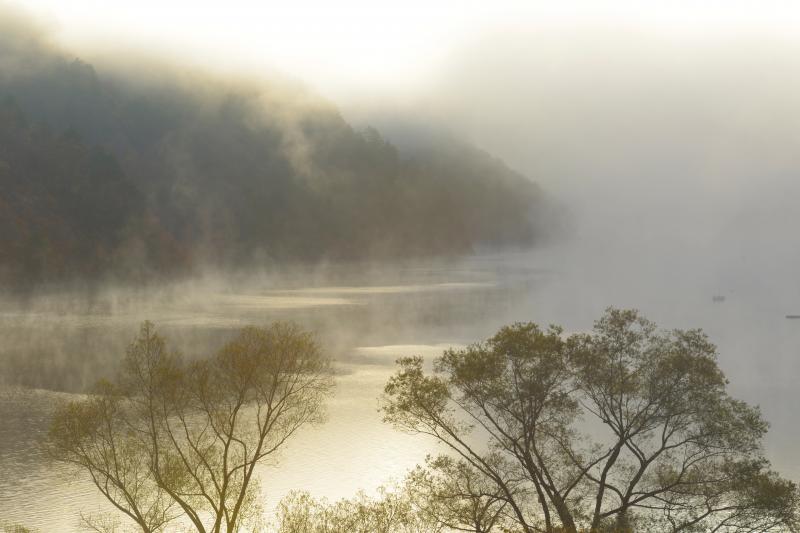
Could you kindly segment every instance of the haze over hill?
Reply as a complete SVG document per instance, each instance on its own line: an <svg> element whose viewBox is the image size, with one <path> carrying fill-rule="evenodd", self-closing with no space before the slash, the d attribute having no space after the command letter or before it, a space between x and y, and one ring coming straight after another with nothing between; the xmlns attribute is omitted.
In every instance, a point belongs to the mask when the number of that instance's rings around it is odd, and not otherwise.
<svg viewBox="0 0 800 533"><path fill-rule="evenodd" d="M356 130L344 120L334 106L302 88L282 81L269 84L184 73L154 65L119 66L108 73L53 47L13 14L6 12L0 33L0 166L2 221L0 228L0 276L16 282L116 276L140 278L149 273L186 273L202 265L241 267L273 261L464 254L478 247L529 246L548 236L547 223L558 217L537 185L487 153L452 139L437 138L413 150L400 151L372 128Z"/></svg>

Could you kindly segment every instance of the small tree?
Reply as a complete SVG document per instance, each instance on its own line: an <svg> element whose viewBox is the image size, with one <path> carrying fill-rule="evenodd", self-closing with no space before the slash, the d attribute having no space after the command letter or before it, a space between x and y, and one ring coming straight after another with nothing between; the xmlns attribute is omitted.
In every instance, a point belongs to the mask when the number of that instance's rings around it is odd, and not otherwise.
<svg viewBox="0 0 800 533"><path fill-rule="evenodd" d="M502 490L497 485L465 461L446 456L428 457L425 467L418 467L411 472L406 480L405 490L419 515L429 522L438 525L445 531L467 531L479 533L487 533L496 528L514 522L508 520L508 506Z"/></svg>
<svg viewBox="0 0 800 533"><path fill-rule="evenodd" d="M3 522L0 525L0 530L4 533L36 533L37 530L30 529L20 524Z"/></svg>
<svg viewBox="0 0 800 533"><path fill-rule="evenodd" d="M258 519L257 483L253 480L256 466L274 453L302 426L323 421L323 404L333 385L328 362L310 335L291 324L277 323L265 328L248 327L211 358L185 365L177 354L168 352L164 341L147 322L129 348L116 383L101 383L86 399L65 404L55 413L47 446L53 458L86 469L102 494L144 531L161 531L167 523L181 516L199 532L232 532Z"/></svg>
<svg viewBox="0 0 800 533"><path fill-rule="evenodd" d="M362 492L353 497L331 503L324 499L316 499L306 492L293 491L279 503L277 515L277 533L448 533L460 531L490 532L494 527L509 524L504 515L506 504L494 493L498 490L466 464L447 457L429 458L425 467L420 466L411 471L402 483L379 489L376 497L371 497Z"/></svg>
<svg viewBox="0 0 800 533"><path fill-rule="evenodd" d="M400 370L386 385L383 409L386 420L403 430L435 436L494 489L472 490L470 498L491 494L506 503L509 518L524 532L586 529L594 531L680 531L759 532L792 530L797 525L798 488L771 471L759 445L767 427L758 410L727 395L727 383L716 362L716 349L699 330L661 332L636 312L609 309L591 333L564 337L560 327L543 330L534 324L518 324L503 328L488 341L458 351L448 350L434 362L435 375L425 373L421 357L400 359Z"/></svg>
<svg viewBox="0 0 800 533"><path fill-rule="evenodd" d="M278 507L278 533L444 533L445 529L439 524L431 520L415 506L415 499L409 491L410 486L407 485L396 490L380 489L378 497L372 498L361 492L351 499L344 499L331 503L323 499L316 499L306 492L292 492L281 501Z"/></svg>

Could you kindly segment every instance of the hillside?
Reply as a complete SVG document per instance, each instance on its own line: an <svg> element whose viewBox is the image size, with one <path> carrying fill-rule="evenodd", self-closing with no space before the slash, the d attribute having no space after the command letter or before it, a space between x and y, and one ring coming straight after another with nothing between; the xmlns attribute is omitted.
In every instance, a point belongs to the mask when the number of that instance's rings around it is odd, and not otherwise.
<svg viewBox="0 0 800 533"><path fill-rule="evenodd" d="M541 224L551 210L537 185L479 149L452 141L402 153L371 127L359 132L350 126L333 106L301 89L126 68L105 76L89 64L43 45L34 38L8 32L0 38L0 274L8 282L107 277L138 277L184 273L203 263L223 267L247 267L267 261L337 259L462 254L481 246L530 246L546 236Z"/></svg>

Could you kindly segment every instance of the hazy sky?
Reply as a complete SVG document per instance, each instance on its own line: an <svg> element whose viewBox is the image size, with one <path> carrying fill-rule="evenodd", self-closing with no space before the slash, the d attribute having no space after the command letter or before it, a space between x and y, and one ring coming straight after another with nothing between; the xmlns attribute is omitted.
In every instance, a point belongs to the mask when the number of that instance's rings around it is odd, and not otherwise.
<svg viewBox="0 0 800 533"><path fill-rule="evenodd" d="M733 0L706 1L588 0L533 1L529 0L408 0L401 2L354 0L304 0L284 1L238 0L219 1L197 0L27 0L20 3L52 30L56 40L74 50L108 50L117 47L143 49L221 68L274 69L305 80L324 93L332 95L357 88L404 91L426 85L451 55L483 33L581 27L585 25L637 29L678 39L705 39L727 34L751 33L791 38L800 24L800 2L764 0L753 1Z"/></svg>

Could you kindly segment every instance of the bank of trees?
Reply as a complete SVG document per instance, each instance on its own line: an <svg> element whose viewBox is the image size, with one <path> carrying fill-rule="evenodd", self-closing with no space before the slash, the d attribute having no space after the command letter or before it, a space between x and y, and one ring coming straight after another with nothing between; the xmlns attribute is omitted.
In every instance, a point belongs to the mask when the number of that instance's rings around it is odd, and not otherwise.
<svg viewBox="0 0 800 533"><path fill-rule="evenodd" d="M112 153L85 143L73 132L57 133L39 124L32 123L15 103L0 96L0 282L13 282L17 289L35 281L95 277L111 270L120 272L137 270L137 261L165 268L184 268L186 264L175 244L147 211L145 197L133 181L126 175Z"/></svg>
<svg viewBox="0 0 800 533"><path fill-rule="evenodd" d="M432 436L444 445L445 454L430 457L393 490L329 503L295 491L280 504L273 529L285 533L563 532L786 532L799 530L800 496L797 485L772 471L760 445L768 426L757 409L729 396L714 347L700 330L661 331L635 311L609 309L590 332L567 335L556 326L545 329L531 323L509 325L485 342L446 352L429 369L420 357L404 358L387 384L381 405L386 421L404 431ZM331 384L327 362L306 332L285 324L245 329L213 358L186 365L167 351L163 341L147 323L128 352L119 380L101 384L86 399L66 405L55 415L49 445L53 457L86 469L101 492L144 531L160 531L179 518L198 531L235 531L244 525L263 529L253 473L257 462L275 451L303 424L318 422Z"/></svg>
<svg viewBox="0 0 800 533"><path fill-rule="evenodd" d="M347 123L334 106L300 88L264 83L245 83L199 75L186 78L169 70L109 68L112 74L50 48L0 15L0 267L0 280L16 286L23 281L40 283L75 278L92 281L104 276L128 279L191 273L197 265L223 268L262 267L266 259L281 262L463 254L478 246L528 246L550 235L560 217L537 185L488 154L454 140L432 139L419 149L400 151L373 129L358 130ZM16 124L23 114L28 126Z"/></svg>

